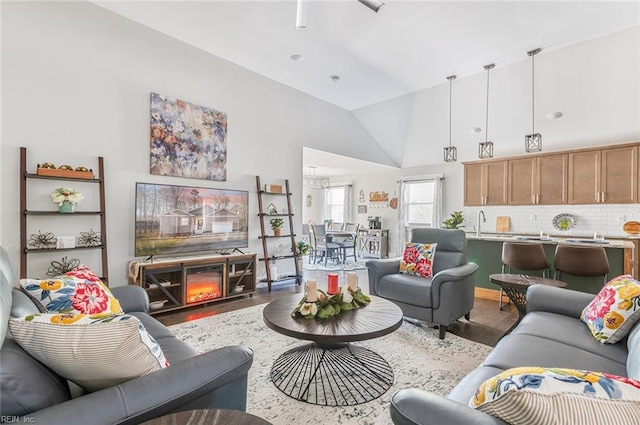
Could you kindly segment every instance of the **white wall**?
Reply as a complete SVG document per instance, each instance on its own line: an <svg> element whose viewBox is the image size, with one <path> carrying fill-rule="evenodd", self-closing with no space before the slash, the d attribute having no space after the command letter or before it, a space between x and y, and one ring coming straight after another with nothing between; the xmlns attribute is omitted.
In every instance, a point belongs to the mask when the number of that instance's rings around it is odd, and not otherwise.
<svg viewBox="0 0 640 425"><path fill-rule="evenodd" d="M295 208L301 208L302 144L346 155L356 152L365 160L389 164L393 163L349 112L306 95L123 18L88 2L2 2L2 162L1 172L3 201L0 207L0 244L10 251L14 264L18 264L19 223L19 146L28 147L28 169L33 172L38 162L94 166L96 155L105 157L110 283L115 286L126 284L127 264L133 257L134 233L133 228L135 181L250 190L250 250L261 253L258 237L259 231L255 177L259 174L265 183L281 183L281 179L290 178ZM149 174L149 94L153 91L223 111L228 114L228 182L221 182L153 176ZM59 235L54 226L63 226L65 232L87 231L91 223L65 220L65 224L41 222L29 232L53 231ZM42 276L51 258L30 254L29 276ZM97 268L98 261L86 251L67 251L63 255L88 257L87 264ZM48 198L49 188L41 193L38 201Z"/></svg>

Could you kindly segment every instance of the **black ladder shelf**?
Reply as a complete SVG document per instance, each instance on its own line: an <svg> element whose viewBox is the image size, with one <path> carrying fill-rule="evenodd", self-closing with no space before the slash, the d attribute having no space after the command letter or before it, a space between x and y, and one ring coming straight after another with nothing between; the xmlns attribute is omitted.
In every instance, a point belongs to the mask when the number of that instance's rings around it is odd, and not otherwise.
<svg viewBox="0 0 640 425"><path fill-rule="evenodd" d="M289 280L295 277L297 285L301 283L301 271L299 268L295 243L295 234L293 231L293 218L291 202L291 195L288 179L284 180L285 184L285 193L271 192L267 192L263 187L259 176L256 177L259 213L261 236L258 237L262 242L264 257L259 259L259 261L264 261L266 271L268 290L271 291L272 282L280 280ZM271 276L271 270L270 266L278 260L286 260L293 259L295 267L296 275L288 277L284 279L277 279L277 276ZM293 252L289 255L274 256L269 254L268 240L275 238L289 238ZM273 197L286 197L287 203L287 213L270 214L265 212L263 201L263 197ZM265 220L275 217L286 217L285 222L288 223L288 230L285 225L284 231L280 236L268 235L265 226Z"/></svg>
<svg viewBox="0 0 640 425"><path fill-rule="evenodd" d="M20 278L28 278L27 259L28 254L39 253L57 254L61 251L95 249L101 249L102 280L109 286L107 246L106 211L104 162L103 157L97 157L98 175L92 178L80 178L42 175L35 173L28 173L27 168L27 151L26 147L20 147ZM30 248L28 244L28 219L34 216L64 217L68 218L82 216L99 216L99 230L101 237L100 245L82 246L76 246L72 248ZM78 211L73 214L62 214L56 210L35 211L28 209L27 200L27 184L34 181L54 180L66 182L91 183L96 185L93 190L97 187L100 209L96 211Z"/></svg>

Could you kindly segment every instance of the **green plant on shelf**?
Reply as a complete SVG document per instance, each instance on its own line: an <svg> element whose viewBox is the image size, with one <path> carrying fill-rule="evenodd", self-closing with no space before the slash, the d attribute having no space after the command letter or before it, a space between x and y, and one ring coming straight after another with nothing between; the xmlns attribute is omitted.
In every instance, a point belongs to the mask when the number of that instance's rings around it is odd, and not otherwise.
<svg viewBox="0 0 640 425"><path fill-rule="evenodd" d="M303 240L299 240L295 242L295 253L292 248L292 251L299 257L309 254L311 249L311 245L307 242Z"/></svg>
<svg viewBox="0 0 640 425"><path fill-rule="evenodd" d="M272 230L281 229L284 224L284 220L282 218L278 217L268 220Z"/></svg>

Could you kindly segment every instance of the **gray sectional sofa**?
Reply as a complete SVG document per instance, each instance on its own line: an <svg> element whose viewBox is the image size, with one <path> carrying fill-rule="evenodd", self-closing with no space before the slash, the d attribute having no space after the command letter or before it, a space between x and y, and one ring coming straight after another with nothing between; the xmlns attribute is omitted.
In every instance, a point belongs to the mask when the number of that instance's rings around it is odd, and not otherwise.
<svg viewBox="0 0 640 425"><path fill-rule="evenodd" d="M124 311L138 318L160 346L171 366L108 388L88 394L74 394L73 385L31 356L14 341L7 329L9 317L20 317L38 312L37 306L22 292L14 288L15 278L5 251L0 248L0 373L0 421L43 424L90 424L94 425L135 424L173 412L195 409L222 408L246 411L247 387L247 374L253 362L253 351L244 346L229 346L199 355L193 348L181 341L168 329L148 314L148 296L142 288L135 286L111 287L113 295L119 300Z"/></svg>
<svg viewBox="0 0 640 425"><path fill-rule="evenodd" d="M539 285L529 288L527 295L527 314L515 329L501 340L481 365L460 381L446 398L417 389L407 389L399 391L392 397L391 416L395 425L420 424L476 425L485 424L505 424L501 420L469 407L468 402L482 382L510 368L525 366L558 367L603 372L640 380L640 324L636 324L627 337L615 344L603 344L595 339L585 323L580 320L580 315L585 306L594 298L593 294Z"/></svg>

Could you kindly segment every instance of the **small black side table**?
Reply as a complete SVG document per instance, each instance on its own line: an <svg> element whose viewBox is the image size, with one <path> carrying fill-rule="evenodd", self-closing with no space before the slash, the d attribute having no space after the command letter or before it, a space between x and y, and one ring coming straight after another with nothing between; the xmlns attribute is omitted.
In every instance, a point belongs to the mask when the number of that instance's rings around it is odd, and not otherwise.
<svg viewBox="0 0 640 425"><path fill-rule="evenodd" d="M532 276L517 274L491 274L489 277L491 282L500 286L517 309L519 316L517 320L504 335L508 335L520 322L526 313L526 292L529 287L538 284L563 288L567 286L566 282L553 279L536 276Z"/></svg>

